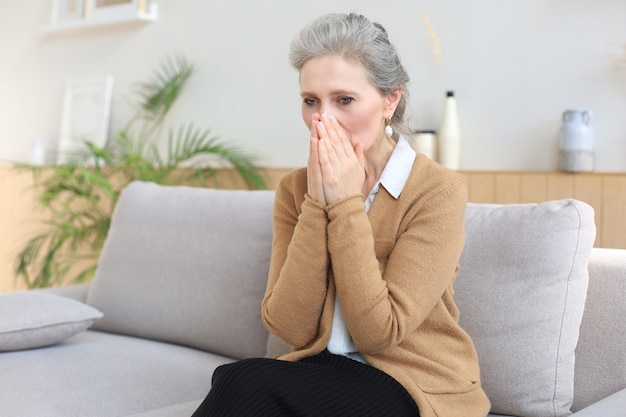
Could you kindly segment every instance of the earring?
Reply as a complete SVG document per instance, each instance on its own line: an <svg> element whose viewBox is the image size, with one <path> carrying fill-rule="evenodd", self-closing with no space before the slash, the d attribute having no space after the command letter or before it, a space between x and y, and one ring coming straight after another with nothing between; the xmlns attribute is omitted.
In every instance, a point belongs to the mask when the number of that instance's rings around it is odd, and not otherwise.
<svg viewBox="0 0 626 417"><path fill-rule="evenodd" d="M387 118L385 120L386 127L385 128L385 135L388 137L392 137L393 133L393 129L390 124L391 123L391 119Z"/></svg>

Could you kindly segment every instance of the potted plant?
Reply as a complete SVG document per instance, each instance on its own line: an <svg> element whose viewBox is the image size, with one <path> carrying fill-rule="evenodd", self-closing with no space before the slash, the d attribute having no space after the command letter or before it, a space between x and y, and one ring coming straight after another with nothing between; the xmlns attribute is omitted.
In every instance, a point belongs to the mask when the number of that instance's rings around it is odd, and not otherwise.
<svg viewBox="0 0 626 417"><path fill-rule="evenodd" d="M25 165L18 167L34 173L34 187L39 201L49 216L42 230L29 240L18 254L16 262L16 276L23 279L29 288L46 287L63 283L88 281L94 274L98 257L108 231L113 210L122 189L131 181L139 180L171 185L193 182L202 186L219 186L215 165L231 167L251 189L265 188L265 183L255 157L234 146L225 143L210 135L209 130L201 130L190 124L163 132L165 118L183 90L193 71L193 67L185 58L173 58L164 62L149 81L139 85L135 115L107 146L99 147L87 141L67 155L67 163L48 167ZM167 139L165 149L159 146L164 135Z"/></svg>

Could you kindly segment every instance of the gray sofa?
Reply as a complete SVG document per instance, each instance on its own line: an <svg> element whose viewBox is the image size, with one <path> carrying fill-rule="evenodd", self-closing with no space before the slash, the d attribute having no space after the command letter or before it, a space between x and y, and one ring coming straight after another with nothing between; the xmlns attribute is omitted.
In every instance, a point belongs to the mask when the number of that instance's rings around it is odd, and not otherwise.
<svg viewBox="0 0 626 417"><path fill-rule="evenodd" d="M137 182L124 189L92 284L0 295L0 416L20 417L117 416L152 417L189 416L208 391L214 367L243 357L276 355L287 347L266 332L261 323L260 311L271 248L271 213L274 193L270 191L230 191L166 186ZM572 414L577 417L626 416L626 250L592 249L595 232L592 207L576 200L562 200L537 204L515 205L468 204L466 219L467 240L455 289L463 325L471 335L479 352L483 385L492 402L492 415L548 417Z"/></svg>

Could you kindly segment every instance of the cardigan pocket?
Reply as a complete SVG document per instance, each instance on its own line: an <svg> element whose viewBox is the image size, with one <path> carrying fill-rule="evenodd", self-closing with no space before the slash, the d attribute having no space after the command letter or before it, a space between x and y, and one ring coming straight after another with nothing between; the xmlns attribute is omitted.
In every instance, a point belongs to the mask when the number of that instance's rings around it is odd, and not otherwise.
<svg viewBox="0 0 626 417"><path fill-rule="evenodd" d="M472 390L480 389L481 385L479 381L468 381L468 383L462 384L457 384L453 385L447 383L445 387L431 388L433 387L426 387L419 384L421 390L425 393L438 395L441 394L459 394L474 391Z"/></svg>

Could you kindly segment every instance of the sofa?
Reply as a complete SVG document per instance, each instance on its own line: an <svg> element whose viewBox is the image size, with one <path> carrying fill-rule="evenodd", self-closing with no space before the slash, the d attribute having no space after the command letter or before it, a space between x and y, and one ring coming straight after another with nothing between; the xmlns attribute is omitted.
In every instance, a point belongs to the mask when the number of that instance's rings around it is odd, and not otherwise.
<svg viewBox="0 0 626 417"><path fill-rule="evenodd" d="M272 242L271 217L274 193L270 191L219 190L134 182L124 189L117 204L94 278L90 284L0 294L0 417L102 417L189 417L210 389L212 371L217 366L245 357L273 356L290 349L265 330L261 322L260 303L264 293ZM492 403L491 416L552 417L626 416L626 250L593 248L595 233L593 208L581 201L568 199L530 204L468 204L465 221L466 241L455 289L462 325L473 338L480 360L482 384Z"/></svg>

